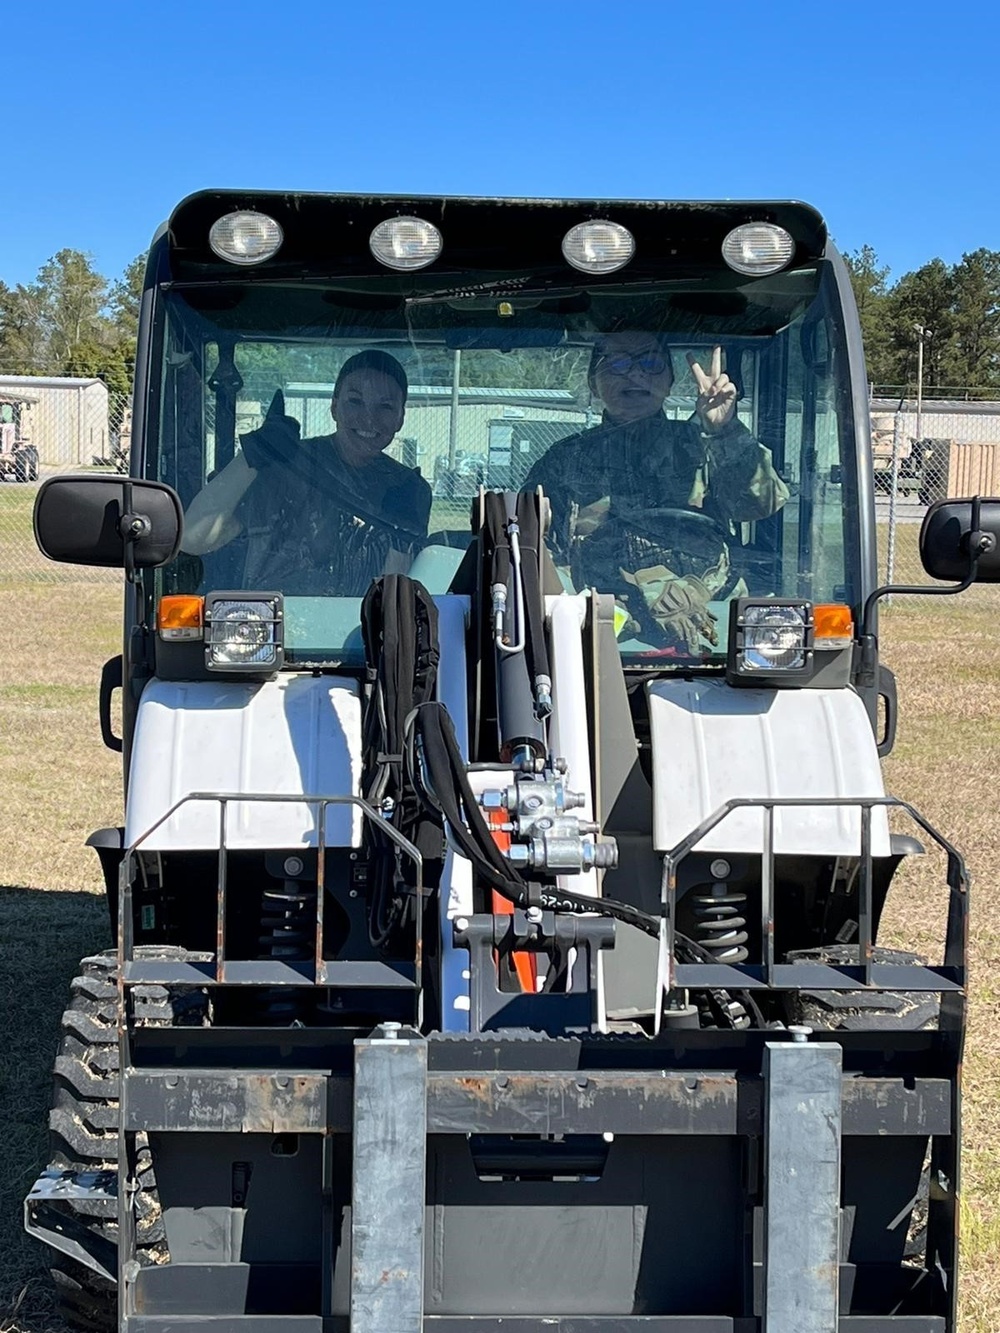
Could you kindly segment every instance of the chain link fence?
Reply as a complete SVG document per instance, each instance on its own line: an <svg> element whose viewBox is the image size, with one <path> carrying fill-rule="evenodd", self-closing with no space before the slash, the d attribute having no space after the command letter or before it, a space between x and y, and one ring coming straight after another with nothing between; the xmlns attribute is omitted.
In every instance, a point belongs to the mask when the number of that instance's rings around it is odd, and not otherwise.
<svg viewBox="0 0 1000 1333"><path fill-rule="evenodd" d="M131 426L131 406L128 394L110 392L101 379L0 373L0 586L39 582L92 581L96 578L120 578L116 571L101 571L54 564L39 553L32 536L31 519L35 493L42 480L59 472L104 471L127 472Z"/></svg>
<svg viewBox="0 0 1000 1333"><path fill-rule="evenodd" d="M951 497L1000 495L1000 402L966 399L897 400L876 397L871 400L872 447L879 541L880 577L884 583L923 584L930 582L922 568L918 547L919 528L927 509L935 501Z"/></svg>
<svg viewBox="0 0 1000 1333"><path fill-rule="evenodd" d="M37 550L31 534L31 512L38 483L57 472L128 471L132 410L128 394L110 392L100 379L0 374L0 584L93 580L96 571L49 563ZM888 583L925 583L916 541L928 505L947 496L1000 495L1000 403L971 392L962 398L914 400L876 396L870 400L873 462L881 580ZM433 486L437 527L466 522L469 506L480 485L509 488L520 485L532 461L558 439L595 421L571 391L527 390L518 401L462 402L463 429L457 442L447 423L454 420L447 390L441 388L412 393L405 423L390 451L409 467L418 466ZM299 402L292 386L288 405L302 419L304 436L329 431L329 393L301 385ZM477 449L468 449L469 417L477 414L476 425ZM260 415L239 421L240 430L259 424ZM677 413L690 411L690 404L677 402Z"/></svg>

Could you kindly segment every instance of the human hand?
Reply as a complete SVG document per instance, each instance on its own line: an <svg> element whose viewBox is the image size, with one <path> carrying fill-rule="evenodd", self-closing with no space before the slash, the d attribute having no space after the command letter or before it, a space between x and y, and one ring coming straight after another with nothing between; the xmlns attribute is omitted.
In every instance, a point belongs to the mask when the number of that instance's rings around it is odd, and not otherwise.
<svg viewBox="0 0 1000 1333"><path fill-rule="evenodd" d="M706 432L718 431L730 422L734 416L737 397L737 387L721 369L722 349L718 345L713 348L709 374L704 371L692 352L686 355L699 391L694 411Z"/></svg>
<svg viewBox="0 0 1000 1333"><path fill-rule="evenodd" d="M286 464L300 443L301 429L297 419L285 414L283 393L280 389L275 393L261 428L240 437L243 454L248 465L256 471L269 466L276 462Z"/></svg>
<svg viewBox="0 0 1000 1333"><path fill-rule="evenodd" d="M623 569L622 574L626 582L638 588L650 614L660 628L671 640L684 644L692 655L699 656L703 652L702 639L714 646L718 645L717 617L708 606L713 594L710 586L704 579L693 575L679 576L663 565L636 570L634 574Z"/></svg>
<svg viewBox="0 0 1000 1333"><path fill-rule="evenodd" d="M572 535L576 537L585 537L593 534L608 518L610 507L610 497L606 496L584 507L576 509L572 522Z"/></svg>

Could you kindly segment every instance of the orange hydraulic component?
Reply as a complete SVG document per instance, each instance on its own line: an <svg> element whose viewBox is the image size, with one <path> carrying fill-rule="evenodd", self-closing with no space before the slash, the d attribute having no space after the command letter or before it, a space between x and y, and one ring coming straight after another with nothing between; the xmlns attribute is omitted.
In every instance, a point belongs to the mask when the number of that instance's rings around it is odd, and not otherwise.
<svg viewBox="0 0 1000 1333"><path fill-rule="evenodd" d="M534 955L523 951L515 951L511 956L511 961L522 991L533 994L537 992L537 967ZM507 852L511 844L510 833L502 827L509 819L505 811L484 811L494 841L501 852ZM513 915L514 905L495 890L492 890L492 910L495 915Z"/></svg>

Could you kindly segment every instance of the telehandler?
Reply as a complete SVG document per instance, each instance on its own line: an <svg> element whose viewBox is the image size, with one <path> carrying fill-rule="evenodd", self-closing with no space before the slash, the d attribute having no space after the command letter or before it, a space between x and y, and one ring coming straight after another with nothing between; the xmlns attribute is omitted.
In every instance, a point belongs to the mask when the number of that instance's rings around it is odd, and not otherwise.
<svg viewBox="0 0 1000 1333"><path fill-rule="evenodd" d="M954 1333L968 882L961 856L916 810L885 792L879 765L896 731L894 678L879 660L875 498L861 336L847 272L817 211L797 202L564 201L208 191L184 199L152 242L141 307L130 475L48 478L36 498L35 537L51 559L125 570L124 640L100 682L100 729L125 764L124 826L95 832L118 947L81 961L56 1058L50 1162L26 1199L26 1228L46 1244L66 1314L81 1327L136 1333L320 1333ZM932 505L919 536L929 595L1000 578L1000 501L972 497ZM940 854L941 956L926 958L878 943L886 904L914 856ZM431 488L471 458L481 483L475 496Z"/></svg>

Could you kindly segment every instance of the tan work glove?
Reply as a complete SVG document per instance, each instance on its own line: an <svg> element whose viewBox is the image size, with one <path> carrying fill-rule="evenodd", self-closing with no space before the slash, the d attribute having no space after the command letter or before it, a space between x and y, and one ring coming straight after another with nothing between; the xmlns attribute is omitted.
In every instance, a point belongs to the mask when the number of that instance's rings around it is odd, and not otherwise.
<svg viewBox="0 0 1000 1333"><path fill-rule="evenodd" d="M651 616L666 634L684 643L693 655L701 652L703 639L713 646L718 645L717 620L708 605L729 579L730 563L728 551L724 547L719 562L699 576L692 575L678 576L661 564L631 573L621 568L621 573L626 582L639 589Z"/></svg>

